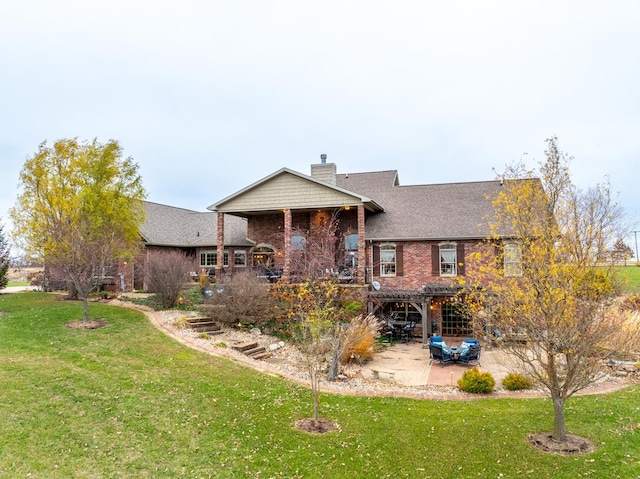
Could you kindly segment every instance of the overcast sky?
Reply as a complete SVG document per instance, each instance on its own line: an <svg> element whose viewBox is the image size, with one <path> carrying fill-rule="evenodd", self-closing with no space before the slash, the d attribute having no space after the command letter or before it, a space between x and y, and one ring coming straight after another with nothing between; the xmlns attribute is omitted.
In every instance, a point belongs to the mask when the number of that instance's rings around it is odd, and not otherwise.
<svg viewBox="0 0 640 479"><path fill-rule="evenodd" d="M574 157L572 168L574 182L584 189L608 179L631 221L640 220L640 1L577 1L377 1L109 0L2 0L0 10L0 219L7 226L9 208L15 203L19 171L41 142L67 138L117 140L139 166L150 201L202 211L212 204L285 166L306 174L324 152L341 173L397 169L401 185L487 180L525 154L531 166L544 157L545 139L557 134L561 150ZM635 249L633 234L627 242Z"/></svg>

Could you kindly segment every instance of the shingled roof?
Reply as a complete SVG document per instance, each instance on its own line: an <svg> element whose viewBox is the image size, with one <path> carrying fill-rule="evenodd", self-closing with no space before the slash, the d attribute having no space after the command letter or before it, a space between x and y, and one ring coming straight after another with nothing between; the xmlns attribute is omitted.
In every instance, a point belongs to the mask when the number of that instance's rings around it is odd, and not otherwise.
<svg viewBox="0 0 640 479"><path fill-rule="evenodd" d="M492 181L422 185L400 186L396 170L368 173L340 174L336 176L336 186L371 197L385 210L367 217L366 239L378 241L391 240L453 240L486 238L489 234L488 221L493 215L493 208L491 202L502 188L501 181Z"/></svg>
<svg viewBox="0 0 640 479"><path fill-rule="evenodd" d="M140 232L146 244L160 246L187 247L198 247L217 246L217 214L210 212L201 212L149 202L145 202L146 218L144 224L140 227ZM253 244L246 239L247 227L246 219L230 215L225 215L225 234L224 241L225 245L240 246L250 246Z"/></svg>

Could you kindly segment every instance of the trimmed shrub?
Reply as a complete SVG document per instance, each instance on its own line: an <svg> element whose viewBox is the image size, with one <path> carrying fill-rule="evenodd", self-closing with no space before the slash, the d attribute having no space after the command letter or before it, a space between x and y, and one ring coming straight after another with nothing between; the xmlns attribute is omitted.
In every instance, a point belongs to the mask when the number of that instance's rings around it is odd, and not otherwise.
<svg viewBox="0 0 640 479"><path fill-rule="evenodd" d="M463 391L471 393L488 393L492 392L495 386L495 380L491 374L487 372L480 372L478 368L475 367L470 370L465 371L458 383L458 387Z"/></svg>
<svg viewBox="0 0 640 479"><path fill-rule="evenodd" d="M512 391L528 389L532 387L533 383L531 379L517 373L511 373L502 379L502 384L505 389Z"/></svg>

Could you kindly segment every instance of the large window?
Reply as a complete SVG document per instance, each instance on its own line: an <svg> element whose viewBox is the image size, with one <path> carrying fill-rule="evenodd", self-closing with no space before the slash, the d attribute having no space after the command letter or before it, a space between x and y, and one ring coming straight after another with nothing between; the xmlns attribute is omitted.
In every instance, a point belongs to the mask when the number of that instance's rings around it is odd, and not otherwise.
<svg viewBox="0 0 640 479"><path fill-rule="evenodd" d="M380 245L380 276L396 276L396 249L395 245Z"/></svg>
<svg viewBox="0 0 640 479"><path fill-rule="evenodd" d="M504 272L505 276L522 276L522 272L521 253L520 247L517 243L513 242L508 242L504 244Z"/></svg>
<svg viewBox="0 0 640 479"><path fill-rule="evenodd" d="M456 244L447 243L439 245L440 261L440 276L457 276L457 251Z"/></svg>
<svg viewBox="0 0 640 479"><path fill-rule="evenodd" d="M213 267L217 266L217 250L208 250L206 251L200 251L200 267ZM223 262L223 266L228 267L229 265L229 253L226 249L223 254L224 258Z"/></svg>

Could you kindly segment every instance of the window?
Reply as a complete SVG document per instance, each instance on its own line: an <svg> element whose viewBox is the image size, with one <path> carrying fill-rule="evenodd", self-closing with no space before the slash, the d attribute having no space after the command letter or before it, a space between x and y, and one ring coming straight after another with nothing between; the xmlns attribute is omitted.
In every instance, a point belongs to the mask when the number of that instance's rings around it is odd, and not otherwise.
<svg viewBox="0 0 640 479"><path fill-rule="evenodd" d="M299 235L295 235L291 237L291 247L293 251L303 251L306 243L306 238L303 236Z"/></svg>
<svg viewBox="0 0 640 479"><path fill-rule="evenodd" d="M217 264L217 250L208 250L206 251L200 251L200 267L215 267ZM223 262L223 266L228 267L229 265L229 254L226 249L223 254L224 259Z"/></svg>
<svg viewBox="0 0 640 479"><path fill-rule="evenodd" d="M244 250L234 250L234 266L242 267L246 266L246 251Z"/></svg>
<svg viewBox="0 0 640 479"><path fill-rule="evenodd" d="M522 276L521 252L520 247L517 243L513 242L508 242L504 244L504 272L505 276L514 277L518 276Z"/></svg>
<svg viewBox="0 0 640 479"><path fill-rule="evenodd" d="M395 245L380 245L380 276L396 276L396 249Z"/></svg>
<svg viewBox="0 0 640 479"><path fill-rule="evenodd" d="M358 234L350 234L345 237L345 266L348 268L356 268L358 264Z"/></svg>
<svg viewBox="0 0 640 479"><path fill-rule="evenodd" d="M459 303L447 302L442 304L442 336L472 336L473 333L470 320L467 314L464 313L464 310Z"/></svg>
<svg viewBox="0 0 640 479"><path fill-rule="evenodd" d="M448 243L446 244L441 244L439 248L440 260L440 276L457 276L457 249L455 244Z"/></svg>

